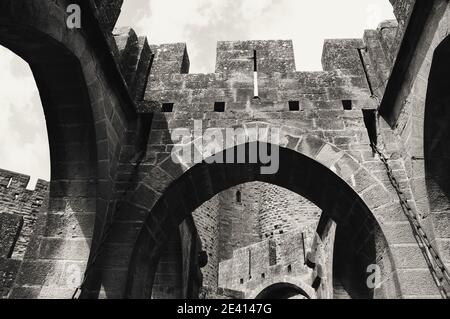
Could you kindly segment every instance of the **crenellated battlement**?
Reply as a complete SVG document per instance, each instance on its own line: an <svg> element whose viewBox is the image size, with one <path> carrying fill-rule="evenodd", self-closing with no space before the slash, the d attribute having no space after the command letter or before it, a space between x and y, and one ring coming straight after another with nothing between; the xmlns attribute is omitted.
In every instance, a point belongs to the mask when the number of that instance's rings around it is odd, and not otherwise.
<svg viewBox="0 0 450 319"><path fill-rule="evenodd" d="M254 49L257 53L257 71L268 74L276 72L282 73L295 72L295 61L293 44L291 40L254 40L252 41L219 41L217 44L216 66L215 73L245 73L254 71Z"/></svg>
<svg viewBox="0 0 450 319"><path fill-rule="evenodd" d="M401 29L410 11L411 1L391 0L401 25L394 21L383 21L376 30L367 30L362 39L325 39L322 56L323 72L296 72L293 44L291 40L271 40L221 41L217 43L215 72L210 74L188 74L190 65L188 51L185 43L149 45L146 37L140 37L129 27L112 30L119 16L123 0L95 0L99 18L107 34L111 32L115 41L112 45L112 50L132 97L138 104L138 112L143 113L162 111L163 104L174 104L173 111L199 110L206 112L211 109L211 96L224 102L253 104L253 91L254 51L257 51L256 64L261 95L259 102L272 111L286 110L278 104L285 104L291 101L299 101L305 104L327 101L332 101L332 105L325 108L334 108L336 101L353 101L357 104L366 104L361 108L373 108L369 98L373 96L382 97L402 33ZM203 108L203 103L209 104Z"/></svg>
<svg viewBox="0 0 450 319"><path fill-rule="evenodd" d="M0 236L0 238L10 238L5 242L1 241L0 250L3 252L0 257L11 257L21 259L23 256L35 223L38 212L46 199L49 182L39 179L35 185L29 185L30 181L30 176L5 170L0 170L0 213L3 222L0 224L2 234L4 231L6 236ZM11 225L7 228L5 225Z"/></svg>
<svg viewBox="0 0 450 319"><path fill-rule="evenodd" d="M4 190L11 191L13 190L21 192L27 192L31 193L36 192L40 192L48 187L48 182L44 180L40 179L37 180L36 185L29 185L30 183L31 177L27 175L2 169L0 169L0 191L2 194L6 191Z"/></svg>
<svg viewBox="0 0 450 319"><path fill-rule="evenodd" d="M350 103L350 109L375 109L373 96L381 96L388 77L393 60L392 56L396 46L395 39L397 24L391 21L386 21L376 30L367 30L362 39L347 39L325 40L322 57L323 71L309 72L296 71L293 44L290 40L241 41L218 41L215 73L205 74L189 74L189 60L187 48L183 43L157 45L151 45L154 57L143 101L139 103L138 109L142 113L168 111L163 108L169 106L169 112L179 113L187 112L192 114L214 112L214 103L219 102L226 103L225 111L246 112L253 110L259 112L288 112L290 108L289 103L293 102L299 105L298 109L304 111L309 109L342 110L346 108L343 104ZM256 52L259 99L254 99L254 49Z"/></svg>

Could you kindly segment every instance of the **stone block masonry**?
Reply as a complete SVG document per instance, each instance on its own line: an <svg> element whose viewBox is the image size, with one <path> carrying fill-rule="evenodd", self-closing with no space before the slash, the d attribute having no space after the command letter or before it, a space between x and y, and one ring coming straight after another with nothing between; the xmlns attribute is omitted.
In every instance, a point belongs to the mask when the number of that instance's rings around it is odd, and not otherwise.
<svg viewBox="0 0 450 319"><path fill-rule="evenodd" d="M52 178L47 206L46 195L47 183L40 181L35 191L26 190L27 176L4 171L0 172L0 273L2 298L152 298L197 297L203 274L204 296L234 298L276 297L281 298L434 298L442 296L442 290L432 279L433 268L429 266L398 200L405 199L448 265L448 197L448 118L445 106L449 99L443 84L449 76L448 51L448 1L391 0L398 21L385 21L375 30L367 30L360 39L325 40L322 58L323 72L296 71L292 40L220 41L217 46L217 61L214 74L189 74L189 53L184 43L153 45L129 28L114 29L123 0L82 1L83 29L66 29L66 0L1 0L0 5L0 43L24 58L32 67L46 116L52 160ZM173 161L171 155L178 142L172 133L182 128L188 137L196 136L195 124L202 123L202 129L235 130L241 143L263 142L264 134L254 135L255 128L279 129L279 171L268 176L259 173L260 163L197 163ZM367 266L379 266L383 284L372 289L366 284ZM386 155L390 173L370 145L375 142ZM234 144L221 145L215 152L229 151ZM81 283L71 280L77 268ZM393 186L390 175L394 175L398 185ZM45 211L39 215L40 204Z"/></svg>
<svg viewBox="0 0 450 319"><path fill-rule="evenodd" d="M4 170L0 170L0 299L7 296L16 276L35 227L37 217L39 215L41 206L47 197L48 182L39 179L34 189L27 189L30 180L29 176L24 175Z"/></svg>
<svg viewBox="0 0 450 319"><path fill-rule="evenodd" d="M264 240L249 246L234 250L232 258L221 262L219 266L219 289L235 291L244 294L247 298L253 295L260 293L263 287L267 287L276 282L283 283L289 283L304 287L311 284L313 280L313 271L306 266L303 256L303 245L302 241L301 228L297 228L297 232L287 233L278 237L277 244L272 240ZM305 243L305 249L310 250L312 241ZM308 298L316 297L313 295Z"/></svg>

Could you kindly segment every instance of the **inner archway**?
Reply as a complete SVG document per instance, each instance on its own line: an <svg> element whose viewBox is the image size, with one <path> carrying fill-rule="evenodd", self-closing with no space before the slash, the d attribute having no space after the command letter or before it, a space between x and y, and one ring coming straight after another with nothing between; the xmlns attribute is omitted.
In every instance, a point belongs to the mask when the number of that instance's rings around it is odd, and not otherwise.
<svg viewBox="0 0 450 319"><path fill-rule="evenodd" d="M315 236L318 223L322 212L318 207L298 194L278 186L260 182L251 182L238 185L221 192L195 210L192 214L197 226L203 245L203 250L208 254L208 264L202 269L203 277L203 284L202 299L220 298L220 292L233 291L235 296L240 293L246 295L261 285L264 285L283 275L301 278L309 283L312 270L306 266L306 255L311 249Z"/></svg>
<svg viewBox="0 0 450 319"><path fill-rule="evenodd" d="M426 99L424 129L424 148L426 189L428 194L428 201L431 214L433 221L436 239L441 251L445 263L450 264L449 254L444 252L448 251L448 240L449 236L448 227L450 220L450 95L447 84L450 76L450 60L448 57L450 53L450 37L447 37L436 49L434 54L428 83L428 87Z"/></svg>
<svg viewBox="0 0 450 319"><path fill-rule="evenodd" d="M352 188L332 171L316 161L295 151L285 148L280 148L279 158L280 168L276 174L270 175L261 174L262 163L250 164L208 164L204 162L192 167L168 187L153 208L146 223L138 238L129 268L129 277L126 296L134 298L149 298L152 289L155 271L161 252L167 241L167 234L202 204L221 192L234 186L249 182L258 181L280 186L303 196L322 210L341 228L355 241L362 243L359 251L367 256L366 265L386 262L385 254L388 245L375 218L365 203ZM378 245L366 245L376 233L380 234ZM214 156L226 156L226 150ZM379 267L390 275L388 267ZM246 143L247 155L249 147L252 143ZM327 269L321 269L321 275L323 276ZM258 143L259 147L265 143ZM316 285L320 286L320 280Z"/></svg>

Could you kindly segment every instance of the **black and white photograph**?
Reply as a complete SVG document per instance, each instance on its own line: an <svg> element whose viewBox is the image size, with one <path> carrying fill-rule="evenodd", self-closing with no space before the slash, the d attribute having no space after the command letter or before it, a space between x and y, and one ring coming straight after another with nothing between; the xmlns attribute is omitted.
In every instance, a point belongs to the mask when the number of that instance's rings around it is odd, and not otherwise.
<svg viewBox="0 0 450 319"><path fill-rule="evenodd" d="M163 315L210 317L253 315L257 319L293 307L327 299L378 299L389 300L450 299L450 2L444 0L0 0L0 305L23 300L140 299L159 308Z"/></svg>

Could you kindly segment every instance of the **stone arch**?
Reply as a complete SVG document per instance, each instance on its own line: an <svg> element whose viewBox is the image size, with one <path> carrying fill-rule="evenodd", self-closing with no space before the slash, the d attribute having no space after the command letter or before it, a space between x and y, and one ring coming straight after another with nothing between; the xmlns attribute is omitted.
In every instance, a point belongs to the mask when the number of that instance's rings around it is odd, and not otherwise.
<svg viewBox="0 0 450 319"><path fill-rule="evenodd" d="M434 107L430 101L431 74L433 64L437 70L437 65L434 61L436 50L447 37L450 31L448 21L450 12L446 1L435 1L431 6L432 10L418 40L417 46L404 51L413 52L411 61L408 65L407 75L402 81L398 82L399 88L395 90L396 94L392 99L386 99L387 103L383 105L389 110L389 114L380 108L380 114L388 121L392 128L388 127L380 117L380 127L382 132L387 133L386 138L382 139L386 152L391 154L392 158L403 155L415 206L413 210L417 209L417 213L421 218L422 224L427 231L428 237L439 246L441 255L448 265L450 259L446 253L446 239L442 241L438 238L440 230L445 229L448 220L444 214L433 214L433 204L430 199L435 195L430 196L429 191L433 191L429 159L430 139L434 138L432 132L437 128L432 125L433 112L428 112ZM418 280L423 284L415 286L411 284L407 285L402 293L405 297L428 295L436 298L440 296L427 267L422 258L407 258L411 263L399 262L404 264L398 272L405 282L414 274ZM416 240L411 235L409 240L403 240L410 246L417 246ZM446 63L440 66L445 74ZM389 136L392 132L395 136Z"/></svg>
<svg viewBox="0 0 450 319"><path fill-rule="evenodd" d="M448 245L445 240L449 238L450 208L450 110L449 112L450 96L446 84L450 75L450 59L447 57L450 52L450 37L446 37L434 50L428 81L426 96L424 113L423 140L424 166L425 182L429 208L434 226L435 237L443 256L445 262L450 265L450 259L449 255L445 253L448 249Z"/></svg>
<svg viewBox="0 0 450 319"><path fill-rule="evenodd" d="M205 162L191 166L185 162L184 168L173 164L170 156L156 169L165 171L166 176L171 176L170 186L159 186L159 192L152 191L152 182L148 181L148 189L153 193L155 198L145 223L138 237L129 267L129 275L126 296L133 298L148 298L151 292L152 280L160 251L167 239L166 235L169 229L177 225L195 209L218 193L232 186L252 181L260 181L280 186L300 194L328 213L340 226L359 230L357 236L367 236L373 230L373 225L382 225L382 217L371 213L377 208L387 207L394 202L393 197L380 182L373 177L361 165L345 152L313 135L308 135L297 129L283 128L280 151L280 170L274 175L260 175L261 164L206 164ZM267 143L249 133L248 129L255 123L245 126L249 142L245 144L247 150L254 143L260 146ZM225 156L231 148L227 148L218 156Z"/></svg>
<svg viewBox="0 0 450 319"><path fill-rule="evenodd" d="M423 34L430 36L422 36L410 67L410 77L405 82L394 107L402 111L397 120L398 126L395 131L403 143L407 155L406 162L410 169L408 173L410 179L418 214L423 218L423 224L429 229L428 234L437 245L445 263L449 264L450 258L446 252L446 240L445 229L449 222L449 218L442 208L448 199L445 189L441 188L438 175L446 174L443 162L446 146L444 137L448 129L443 121L447 113L444 107L445 103L445 93L439 82L443 80L449 69L449 65L444 53L448 50L449 43L448 36L450 29L447 22L449 17L448 3L444 1L439 1L434 4L435 8L435 13L425 27ZM443 170L438 174L439 166Z"/></svg>
<svg viewBox="0 0 450 319"><path fill-rule="evenodd" d="M315 299L316 297L315 291L309 286L304 284L301 280L298 280L294 278L284 278L277 282L273 281L255 289L249 295L248 293L247 299L288 299L298 295L302 296L306 299Z"/></svg>
<svg viewBox="0 0 450 319"><path fill-rule="evenodd" d="M105 76L97 63L97 57L85 34L77 30L71 30L66 27L66 3L62 1L46 1L32 2L19 0L13 1L6 0L0 3L0 43L29 63L37 85L44 110L48 134L51 160L51 176L49 201L38 223L38 228L29 246L30 253L22 265L22 270L10 297L15 298L57 297L71 298L77 285L66 284L74 269L82 277L89 257L91 244L101 232L110 197L110 186L112 181L109 162L111 155L116 153L116 145L111 145L109 138L112 132L110 124L114 116L118 125L115 134L116 141L120 140L123 121L126 117L114 97L107 97ZM33 277L35 267L45 267L49 272L41 272L43 276ZM50 284L52 276L59 278ZM58 223L59 219L64 219L64 223Z"/></svg>

